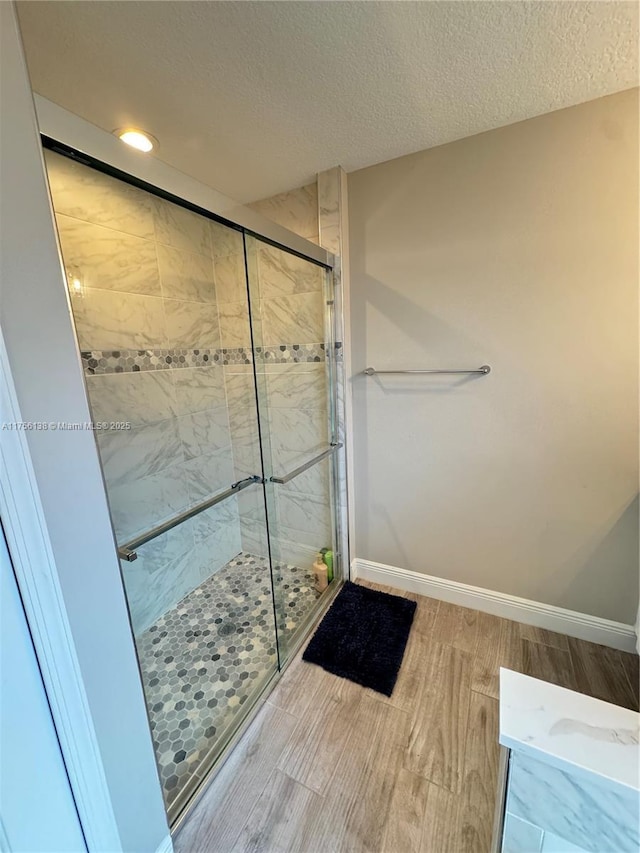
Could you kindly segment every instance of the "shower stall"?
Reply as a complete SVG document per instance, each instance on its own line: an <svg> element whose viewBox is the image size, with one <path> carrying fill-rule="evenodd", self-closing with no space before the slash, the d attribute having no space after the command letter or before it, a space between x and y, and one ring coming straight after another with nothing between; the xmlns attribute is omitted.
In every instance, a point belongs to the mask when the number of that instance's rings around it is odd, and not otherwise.
<svg viewBox="0 0 640 853"><path fill-rule="evenodd" d="M46 138L45 159L77 336L165 802L173 824L342 582L343 558L338 464L341 448L337 389L341 349L336 337L335 284L331 255L310 251L309 256L124 175ZM316 589L311 566L322 551L331 582L325 590Z"/></svg>

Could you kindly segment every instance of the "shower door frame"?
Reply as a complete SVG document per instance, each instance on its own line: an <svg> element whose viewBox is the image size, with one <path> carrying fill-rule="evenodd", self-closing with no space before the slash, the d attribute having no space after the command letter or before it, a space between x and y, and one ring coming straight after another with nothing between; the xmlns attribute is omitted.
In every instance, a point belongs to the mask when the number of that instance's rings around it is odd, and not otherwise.
<svg viewBox="0 0 640 853"><path fill-rule="evenodd" d="M81 163L83 154L85 161L95 166L101 163L106 172L163 197L195 212L217 220L228 226L246 230L249 234L334 271L337 258L325 249L266 218L256 212L149 155L136 151L114 136L92 125L35 93L34 98L41 135L75 152Z"/></svg>
<svg viewBox="0 0 640 853"><path fill-rule="evenodd" d="M164 164L130 149L112 136L35 94L36 109L43 146L213 220L316 264L331 276L333 290L340 286L339 269L339 259L324 249ZM341 529L342 520L340 511L337 454L331 454L331 511L334 527L334 549L337 567L341 574L311 610L296 632L296 640L284 664L278 651L278 668L247 705L247 709L236 729L223 744L211 748L211 760L202 763L209 766L198 784L191 785L167 812L171 832L175 833L219 771L232 750L262 707L265 698L273 689L294 658L314 624L330 604L349 575L348 532ZM335 334L336 330L335 297L326 307L326 317L331 329L332 350L329 357L330 406L337 417L338 412Z"/></svg>

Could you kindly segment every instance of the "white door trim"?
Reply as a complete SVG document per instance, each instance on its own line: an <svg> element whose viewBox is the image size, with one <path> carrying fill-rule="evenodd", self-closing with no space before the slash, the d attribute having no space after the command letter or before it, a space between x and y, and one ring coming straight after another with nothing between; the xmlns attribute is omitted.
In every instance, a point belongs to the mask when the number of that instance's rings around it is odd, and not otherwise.
<svg viewBox="0 0 640 853"><path fill-rule="evenodd" d="M57 731L86 840L90 851L119 851L122 847L98 744L70 629L24 431L4 426L22 422L1 328L0 330L0 514Z"/></svg>
<svg viewBox="0 0 640 853"><path fill-rule="evenodd" d="M633 626L539 602L458 582L432 576L367 560L357 558L352 561L352 579L358 578L408 591L567 635L628 652L635 652L636 636Z"/></svg>

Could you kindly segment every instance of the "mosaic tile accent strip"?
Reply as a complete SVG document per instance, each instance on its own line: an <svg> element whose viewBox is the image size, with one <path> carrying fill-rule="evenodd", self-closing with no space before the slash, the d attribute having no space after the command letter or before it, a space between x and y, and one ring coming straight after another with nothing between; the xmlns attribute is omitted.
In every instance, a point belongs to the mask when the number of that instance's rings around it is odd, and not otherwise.
<svg viewBox="0 0 640 853"><path fill-rule="evenodd" d="M319 362L324 361L326 357L327 347L326 343L315 343L311 344L285 344L274 347L256 347L256 361L263 363L296 363Z"/></svg>
<svg viewBox="0 0 640 853"><path fill-rule="evenodd" d="M237 556L190 593L138 638L137 647L152 733L166 805L170 806L190 778L201 769L202 762L262 681L275 671L277 661L269 568L267 559L241 551ZM320 595L314 590L311 570L276 563L274 576L279 603L278 619L280 636L286 641L305 618Z"/></svg>
<svg viewBox="0 0 640 853"><path fill-rule="evenodd" d="M252 348L239 348L205 349L105 350L82 351L81 355L84 372L88 375L93 375L208 366L217 364L222 365L252 364ZM260 363L304 363L325 361L328 346L324 343L315 344L285 344L273 347L256 347L256 360ZM336 348L336 356L339 360L342 356L342 343L337 343Z"/></svg>
<svg viewBox="0 0 640 853"><path fill-rule="evenodd" d="M83 368L86 374L91 375L144 371L176 368L199 367L215 364L222 364L221 350L213 349L156 349L152 350L107 350L81 351Z"/></svg>

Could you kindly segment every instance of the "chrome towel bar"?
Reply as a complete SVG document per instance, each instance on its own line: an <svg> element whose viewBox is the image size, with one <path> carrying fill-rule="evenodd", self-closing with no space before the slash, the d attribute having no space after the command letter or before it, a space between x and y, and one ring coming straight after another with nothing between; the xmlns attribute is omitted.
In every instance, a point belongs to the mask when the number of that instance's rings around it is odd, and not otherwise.
<svg viewBox="0 0 640 853"><path fill-rule="evenodd" d="M372 367L366 368L362 373L368 376L387 374L476 374L485 375L491 372L491 367L488 365L483 365L479 368L475 369L415 369L393 370L378 370Z"/></svg>
<svg viewBox="0 0 640 853"><path fill-rule="evenodd" d="M221 502L251 485L264 482L262 477L254 475L232 484L228 489L199 503L157 526L118 547L118 554L121 559L131 562L137 559L136 549L191 518Z"/></svg>

